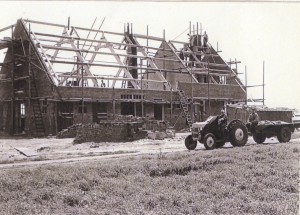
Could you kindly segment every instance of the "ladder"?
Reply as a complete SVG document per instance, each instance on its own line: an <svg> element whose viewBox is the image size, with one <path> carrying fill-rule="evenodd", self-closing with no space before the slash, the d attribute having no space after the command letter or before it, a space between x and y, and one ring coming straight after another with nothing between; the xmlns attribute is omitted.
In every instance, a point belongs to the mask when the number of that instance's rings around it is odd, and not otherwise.
<svg viewBox="0 0 300 215"><path fill-rule="evenodd" d="M180 102L182 109L184 113L190 129L192 128L192 124L193 124L192 118L188 110L189 98L186 96L184 91L179 89L178 92L180 100Z"/></svg>
<svg viewBox="0 0 300 215"><path fill-rule="evenodd" d="M38 97L37 89L35 81L33 74L30 76L31 84L32 82L30 91L31 93L31 104L33 111L34 118L36 131L36 136L45 136L45 129L43 121L41 108L40 103Z"/></svg>

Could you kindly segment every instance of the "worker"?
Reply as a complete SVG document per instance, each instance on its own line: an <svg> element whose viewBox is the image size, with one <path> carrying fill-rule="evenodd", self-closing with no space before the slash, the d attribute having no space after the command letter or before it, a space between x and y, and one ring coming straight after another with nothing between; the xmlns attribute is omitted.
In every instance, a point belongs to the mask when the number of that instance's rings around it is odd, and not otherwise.
<svg viewBox="0 0 300 215"><path fill-rule="evenodd" d="M224 109L222 109L221 112L220 116L219 114L218 122L219 128L222 134L224 134L225 128L225 127L227 124L227 115Z"/></svg>
<svg viewBox="0 0 300 215"><path fill-rule="evenodd" d="M203 43L204 51L206 51L208 40L208 36L205 30L204 32L203 39Z"/></svg>
<svg viewBox="0 0 300 215"><path fill-rule="evenodd" d="M184 52L183 47L180 51L179 56L181 60L184 60L184 54L183 50Z"/></svg>
<svg viewBox="0 0 300 215"><path fill-rule="evenodd" d="M252 107L252 111L248 118L248 122L250 125L250 131L253 132L256 126L260 120L260 119L256 111L256 108Z"/></svg>

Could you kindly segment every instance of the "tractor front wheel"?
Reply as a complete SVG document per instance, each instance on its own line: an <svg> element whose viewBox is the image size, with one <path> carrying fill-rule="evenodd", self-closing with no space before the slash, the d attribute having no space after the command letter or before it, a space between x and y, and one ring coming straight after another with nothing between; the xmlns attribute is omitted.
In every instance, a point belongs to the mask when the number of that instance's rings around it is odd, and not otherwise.
<svg viewBox="0 0 300 215"><path fill-rule="evenodd" d="M197 145L197 141L194 141L192 137L192 135L188 135L185 140L185 145L188 150L193 150L195 149Z"/></svg>
<svg viewBox="0 0 300 215"><path fill-rule="evenodd" d="M217 144L216 145L216 140L215 136L211 133L209 133L205 135L204 140L204 145L207 150L211 150L216 148Z"/></svg>

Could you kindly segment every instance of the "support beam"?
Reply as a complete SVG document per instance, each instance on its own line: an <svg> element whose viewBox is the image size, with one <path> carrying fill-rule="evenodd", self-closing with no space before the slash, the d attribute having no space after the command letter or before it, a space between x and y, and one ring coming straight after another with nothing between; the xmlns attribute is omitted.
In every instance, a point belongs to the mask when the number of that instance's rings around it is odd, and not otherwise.
<svg viewBox="0 0 300 215"><path fill-rule="evenodd" d="M130 81L135 81L139 79L129 78L120 77L108 76L83 76L83 80L84 79L93 79L97 78L95 79L106 80L113 80ZM59 77L74 78L81 78L82 76L80 74L72 75L71 77L68 75L61 74L63 75L59 75ZM143 82L149 82L164 83L164 81L154 80L149 80L143 79Z"/></svg>
<svg viewBox="0 0 300 215"><path fill-rule="evenodd" d="M61 38L73 40L87 41L90 42L98 42L102 40L86 39L78 37L64 36L60 35L48 34L37 32L35 32L35 35L47 37ZM132 44L128 44L109 41L104 42L106 43L115 45L119 45L133 47L142 48L146 48L154 50L163 50L162 48L158 48L147 46L138 45ZM171 51L169 50L164 50L167 51ZM107 33L106 31L105 33Z"/></svg>
<svg viewBox="0 0 300 215"><path fill-rule="evenodd" d="M94 53L93 54L111 55L116 55L125 57L138 58L150 59L163 61L163 60L171 62L180 62L179 60L167 59L160 58L148 56L147 57L143 56L132 55L128 54L124 54L112 53L106 52L94 51L83 49L78 50L76 47L76 49L65 47L59 47L55 46L43 45L44 48L47 49L66 51L75 52ZM108 47L106 44L105 47ZM189 61L184 61L187 62L191 62ZM97 50L97 47L96 48Z"/></svg>

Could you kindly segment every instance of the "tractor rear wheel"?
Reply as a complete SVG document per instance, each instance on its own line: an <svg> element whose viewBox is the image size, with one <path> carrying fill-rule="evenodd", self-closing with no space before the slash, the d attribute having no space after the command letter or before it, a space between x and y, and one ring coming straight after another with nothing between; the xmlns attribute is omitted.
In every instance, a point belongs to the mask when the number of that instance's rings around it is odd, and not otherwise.
<svg viewBox="0 0 300 215"><path fill-rule="evenodd" d="M254 133L253 136L254 141L259 144L263 143L266 139L266 135L261 133Z"/></svg>
<svg viewBox="0 0 300 215"><path fill-rule="evenodd" d="M204 145L207 150L211 150L216 148L217 144L216 145L216 140L215 136L211 133L209 133L205 135L204 140Z"/></svg>
<svg viewBox="0 0 300 215"><path fill-rule="evenodd" d="M282 143L283 142L289 142L291 138L291 131L289 127L288 126L284 126L282 127L281 127L277 135L277 139Z"/></svg>
<svg viewBox="0 0 300 215"><path fill-rule="evenodd" d="M185 145L188 150L193 150L195 149L197 145L197 141L194 141L192 135L188 135L185 140Z"/></svg>
<svg viewBox="0 0 300 215"><path fill-rule="evenodd" d="M245 125L240 123L236 123L230 128L229 133L229 139L231 143L234 147L239 146L237 147L244 146L247 142L248 138L248 134L247 129Z"/></svg>

